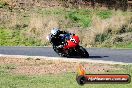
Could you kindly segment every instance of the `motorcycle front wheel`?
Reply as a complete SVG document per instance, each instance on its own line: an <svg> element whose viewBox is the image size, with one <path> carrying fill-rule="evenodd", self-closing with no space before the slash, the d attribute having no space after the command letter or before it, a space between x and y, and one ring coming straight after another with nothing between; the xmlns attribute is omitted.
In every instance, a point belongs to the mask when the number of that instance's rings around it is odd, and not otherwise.
<svg viewBox="0 0 132 88"><path fill-rule="evenodd" d="M82 58L88 58L89 56L89 54L86 49L81 46L78 47L78 52Z"/></svg>

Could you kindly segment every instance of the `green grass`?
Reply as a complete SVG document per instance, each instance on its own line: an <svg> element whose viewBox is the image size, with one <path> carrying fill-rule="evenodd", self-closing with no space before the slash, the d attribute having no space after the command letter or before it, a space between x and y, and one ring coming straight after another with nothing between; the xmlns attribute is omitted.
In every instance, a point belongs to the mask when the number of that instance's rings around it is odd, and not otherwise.
<svg viewBox="0 0 132 88"><path fill-rule="evenodd" d="M73 22L77 24L81 27L90 27L92 21L91 18L90 10L73 10L72 12L72 10L68 12L66 16L66 18L68 18L73 21Z"/></svg>
<svg viewBox="0 0 132 88"><path fill-rule="evenodd" d="M78 85L75 79L76 79L76 74L74 73L70 73L58 75L52 75L54 74L49 75L35 76L18 75L14 74L10 74L9 71L8 71L4 68L0 67L0 88L131 88L132 84L132 83L128 84L87 84L83 86ZM126 69L124 70L116 71L112 71L108 73L113 73L118 74L116 73L120 74L118 73L127 74L125 73L132 75L132 66L130 65L126 66L123 66L121 67Z"/></svg>
<svg viewBox="0 0 132 88"><path fill-rule="evenodd" d="M12 30L1 28L0 31L0 46L37 46L41 45L41 41L36 39L34 36L29 36L31 37L26 36L21 33L23 31L17 30Z"/></svg>
<svg viewBox="0 0 132 88"><path fill-rule="evenodd" d="M97 10L83 9L78 9L80 10L76 9L74 10L70 10L66 16L66 18L68 18L74 22L74 23L79 24L80 27L85 27L83 28L90 27L91 26L92 18L93 15L95 15L101 18L102 19L106 19L111 17L112 15L112 11L110 10Z"/></svg>
<svg viewBox="0 0 132 88"><path fill-rule="evenodd" d="M75 9L65 10L61 8L57 9L59 8L49 9L42 9L40 8L35 10L40 14L44 16L44 15L49 16L65 16L65 18L71 20L75 25L72 26L78 25L80 27L87 28L85 27L90 27L91 25L92 20L92 16L95 15L103 19L106 19L111 17L112 15L112 14L111 10L99 10L85 9Z"/></svg>
<svg viewBox="0 0 132 88"><path fill-rule="evenodd" d="M102 19L106 19L111 17L112 16L112 12L109 10L102 10L101 12L101 10L97 12L97 16L98 16Z"/></svg>
<svg viewBox="0 0 132 88"><path fill-rule="evenodd" d="M114 48L127 48L132 49L132 42L128 43L121 43L115 44Z"/></svg>

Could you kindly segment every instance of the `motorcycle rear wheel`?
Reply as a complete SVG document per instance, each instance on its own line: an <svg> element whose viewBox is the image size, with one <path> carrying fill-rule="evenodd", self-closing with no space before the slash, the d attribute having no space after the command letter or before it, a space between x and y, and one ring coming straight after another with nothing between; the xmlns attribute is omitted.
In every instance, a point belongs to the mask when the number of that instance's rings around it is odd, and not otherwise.
<svg viewBox="0 0 132 88"><path fill-rule="evenodd" d="M62 52L64 51L61 51L55 47L56 48L53 48L56 53L61 57L66 57L69 56L65 53Z"/></svg>

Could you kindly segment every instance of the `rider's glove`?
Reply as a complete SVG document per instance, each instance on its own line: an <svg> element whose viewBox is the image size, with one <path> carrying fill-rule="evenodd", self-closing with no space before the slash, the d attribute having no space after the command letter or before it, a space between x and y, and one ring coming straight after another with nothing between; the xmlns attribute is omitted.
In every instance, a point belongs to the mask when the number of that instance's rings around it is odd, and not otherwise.
<svg viewBox="0 0 132 88"><path fill-rule="evenodd" d="M75 36L75 33L70 33L71 36Z"/></svg>

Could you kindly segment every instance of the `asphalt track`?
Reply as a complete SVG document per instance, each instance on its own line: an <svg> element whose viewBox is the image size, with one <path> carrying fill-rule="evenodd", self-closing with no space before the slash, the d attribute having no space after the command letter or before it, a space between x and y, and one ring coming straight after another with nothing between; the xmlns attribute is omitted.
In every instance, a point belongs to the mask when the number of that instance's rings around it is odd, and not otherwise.
<svg viewBox="0 0 132 88"><path fill-rule="evenodd" d="M88 53L89 51L90 57L88 58L84 58L87 59L97 60L110 61L119 62L128 63L132 63L132 49L116 49L100 48L87 48ZM0 47L0 54L9 55L19 55L34 56L40 56L55 57L59 57L53 50L52 48L48 47ZM81 58L76 58L79 59L83 59ZM71 58L67 58L65 59L69 59Z"/></svg>

